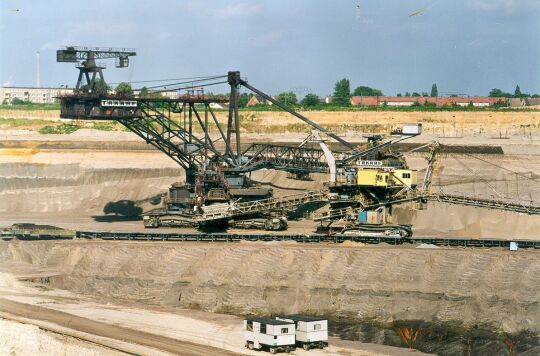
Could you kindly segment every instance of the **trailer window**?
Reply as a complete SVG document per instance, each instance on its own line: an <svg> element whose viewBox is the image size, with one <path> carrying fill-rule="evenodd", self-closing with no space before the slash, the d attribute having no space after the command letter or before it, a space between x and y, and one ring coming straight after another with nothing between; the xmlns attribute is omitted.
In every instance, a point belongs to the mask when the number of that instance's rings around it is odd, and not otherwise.
<svg viewBox="0 0 540 356"><path fill-rule="evenodd" d="M321 328L321 324L314 324L314 330L320 330Z"/></svg>
<svg viewBox="0 0 540 356"><path fill-rule="evenodd" d="M266 324L261 324L260 327L260 333L262 333L266 334Z"/></svg>
<svg viewBox="0 0 540 356"><path fill-rule="evenodd" d="M411 178L411 174L409 173L403 173L402 176L402 178L409 179Z"/></svg>
<svg viewBox="0 0 540 356"><path fill-rule="evenodd" d="M253 322L251 321L247 321L246 330L249 331L253 331Z"/></svg>
<svg viewBox="0 0 540 356"><path fill-rule="evenodd" d="M282 334L287 334L288 332L288 328L282 328L281 331Z"/></svg>

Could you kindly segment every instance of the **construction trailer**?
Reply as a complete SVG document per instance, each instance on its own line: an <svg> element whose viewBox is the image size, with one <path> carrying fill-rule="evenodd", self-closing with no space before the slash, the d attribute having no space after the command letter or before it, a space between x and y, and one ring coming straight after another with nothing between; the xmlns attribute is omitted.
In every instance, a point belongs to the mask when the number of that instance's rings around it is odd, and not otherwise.
<svg viewBox="0 0 540 356"><path fill-rule="evenodd" d="M300 315L286 315L275 318L287 322L294 322L295 326L296 345L306 350L313 348L319 348L321 349L328 346L328 320L320 317Z"/></svg>
<svg viewBox="0 0 540 356"><path fill-rule="evenodd" d="M294 322L267 318L252 318L244 320L244 333L246 342L245 347L252 350L267 350L271 353L274 354L280 351L289 352L295 349L295 326Z"/></svg>

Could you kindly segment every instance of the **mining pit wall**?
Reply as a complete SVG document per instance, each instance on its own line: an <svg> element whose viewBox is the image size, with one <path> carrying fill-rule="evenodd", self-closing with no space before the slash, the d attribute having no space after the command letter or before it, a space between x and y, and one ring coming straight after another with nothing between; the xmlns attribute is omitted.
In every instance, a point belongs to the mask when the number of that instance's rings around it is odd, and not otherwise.
<svg viewBox="0 0 540 356"><path fill-rule="evenodd" d="M36 218L45 218L39 222L61 226L75 219L83 219L95 225L84 225L86 230L108 230L112 224L101 224L93 218L105 215L106 205L126 201L143 212L159 206L159 196L166 193L170 184L183 180L184 172L169 158L159 152L138 150L118 151L62 148L44 149L11 148L0 150L0 215L12 222L30 222ZM509 197L517 198L524 202L540 200L540 186L537 175L540 170L540 161L537 156L499 155L479 155L484 161L461 155L450 155L444 158L435 175L434 190L441 190L453 194L457 192L485 197L499 198L491 188ZM416 236L437 236L524 239L538 237L538 217L508 212L434 203L429 202L427 210L415 211L407 203L394 208L395 223L413 224ZM321 189L328 178L326 174L313 174L311 181L300 181L287 178L286 173L269 170L261 170L252 174L252 179L274 189L276 195L298 194L303 191ZM412 168L420 169L418 175L422 178L425 161L422 154L409 155L408 160ZM523 172L517 176L512 170ZM469 174L471 169L477 174Z"/></svg>
<svg viewBox="0 0 540 356"><path fill-rule="evenodd" d="M498 249L450 249L398 247L348 245L301 245L293 243L173 243L88 241L50 241L28 242L0 242L0 260L29 263L51 271L51 277L36 281L106 301L142 303L148 305L188 308L239 315L273 315L283 313L311 313L328 316L332 321L333 333L349 339L405 346L396 333L401 328L420 331L421 335L416 346L423 351L444 354L465 353L468 347L495 353L506 351L507 342L520 343L524 350L537 350L540 325L540 276L539 251L510 251Z"/></svg>

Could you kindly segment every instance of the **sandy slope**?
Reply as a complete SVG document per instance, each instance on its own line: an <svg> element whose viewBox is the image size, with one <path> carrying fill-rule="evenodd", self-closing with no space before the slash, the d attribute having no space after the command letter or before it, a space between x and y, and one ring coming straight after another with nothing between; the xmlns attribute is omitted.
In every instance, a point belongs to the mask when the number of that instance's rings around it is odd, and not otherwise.
<svg viewBox="0 0 540 356"><path fill-rule="evenodd" d="M159 152L145 151L104 151L56 149L34 150L0 150L0 226L3 218L7 221L25 221L29 218L41 220L47 217L47 223L59 225L84 219L92 222L92 216L102 215L106 203L122 200L131 200L145 210L156 207L148 202L149 198L166 192L171 183L183 180L184 173L173 161ZM467 156L450 156L444 158L434 180L434 189L452 193L458 192L486 197L498 198L493 189L507 198L525 201L540 201L540 184L537 177L540 170L540 156L523 154L513 155L482 155L483 161ZM411 211L407 204L395 210L396 222L414 224L415 235L514 238L533 238L537 236L538 218L519 214L431 203L426 211ZM299 181L286 178L286 173L267 170L253 172L252 179L273 188L277 195L294 194L306 190L320 190L328 177L324 174L316 174L313 181ZM425 166L425 160L420 154L414 154L407 157L411 167L418 169L421 177ZM94 230L114 229L115 224L95 222ZM311 225L305 232L311 231Z"/></svg>
<svg viewBox="0 0 540 356"><path fill-rule="evenodd" d="M100 356L105 355L114 356L127 354L98 346L98 345L86 343L78 339L45 331L37 326L12 321L4 319L0 319L0 354L7 355L61 355Z"/></svg>
<svg viewBox="0 0 540 356"><path fill-rule="evenodd" d="M173 354L190 355L205 355L238 354L257 355L260 353L243 349L244 343L242 325L242 319L232 316L152 306L139 303L129 303L103 299L101 301L77 294L54 289L42 284L31 286L24 285L14 277L36 280L50 278L51 274L36 265L3 261L0 265L0 296L0 312L6 312L10 315L24 316L27 323L33 322L49 330L74 335L84 340L90 340L116 349L138 354L155 355L161 354L158 350ZM0 335L9 335L21 331L26 331L25 336L30 338L30 343L23 344L20 336L0 342L0 350L8 350L28 354L37 347L45 354L57 354L63 350L73 354L90 355L121 354L113 351L103 353L101 347L80 342L74 342L70 337L62 336L63 342L54 341L58 336L40 331L34 326L20 324L0 319L0 326L7 326L0 331ZM389 346L372 345L350 342L344 343L332 338L330 347L324 350L314 350L307 352L300 349L294 353L298 355L400 355L409 354L406 350Z"/></svg>
<svg viewBox="0 0 540 356"><path fill-rule="evenodd" d="M91 242L11 242L1 244L0 257L5 261L26 262L57 271L47 280L51 285L86 295L93 295L107 299L141 301L149 305L181 306L215 312L253 313L257 314L311 312L352 317L358 320L374 319L383 322L395 320L417 320L455 322L466 327L485 325L495 331L514 333L524 330L539 331L540 314L535 306L539 302L540 268L538 251L472 250L329 246L305 246L293 244L266 244L250 243L228 244Z"/></svg>
<svg viewBox="0 0 540 356"><path fill-rule="evenodd" d="M424 112L368 111L347 112L343 111L306 111L301 113L319 124L341 133L352 130L371 132L384 132L391 126L401 123L422 122L426 132L444 136L462 134L467 136L478 135L515 135L526 136L530 134L538 135L540 120L540 111L478 111L474 112L458 111ZM256 112L240 111L242 128L245 132L282 134L286 132L307 131L305 125L288 113L276 111L268 112L254 111ZM18 110L0 109L0 118L32 119L47 120L60 120L59 111L50 110ZM19 128L35 129L42 127L44 123L25 125L19 124ZM215 112L219 122L226 122L227 112Z"/></svg>

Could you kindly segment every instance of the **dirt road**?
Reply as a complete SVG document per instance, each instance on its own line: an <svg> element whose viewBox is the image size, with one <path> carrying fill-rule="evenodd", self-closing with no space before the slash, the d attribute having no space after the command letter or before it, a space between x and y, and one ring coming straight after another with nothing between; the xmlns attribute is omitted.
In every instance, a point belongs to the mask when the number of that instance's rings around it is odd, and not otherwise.
<svg viewBox="0 0 540 356"><path fill-rule="evenodd" d="M188 355L234 355L234 353L208 346L193 343L131 329L100 322L66 313L59 311L27 304L20 303L0 298L0 311L27 318L49 322L78 331L131 343L137 344L157 349L175 354Z"/></svg>

